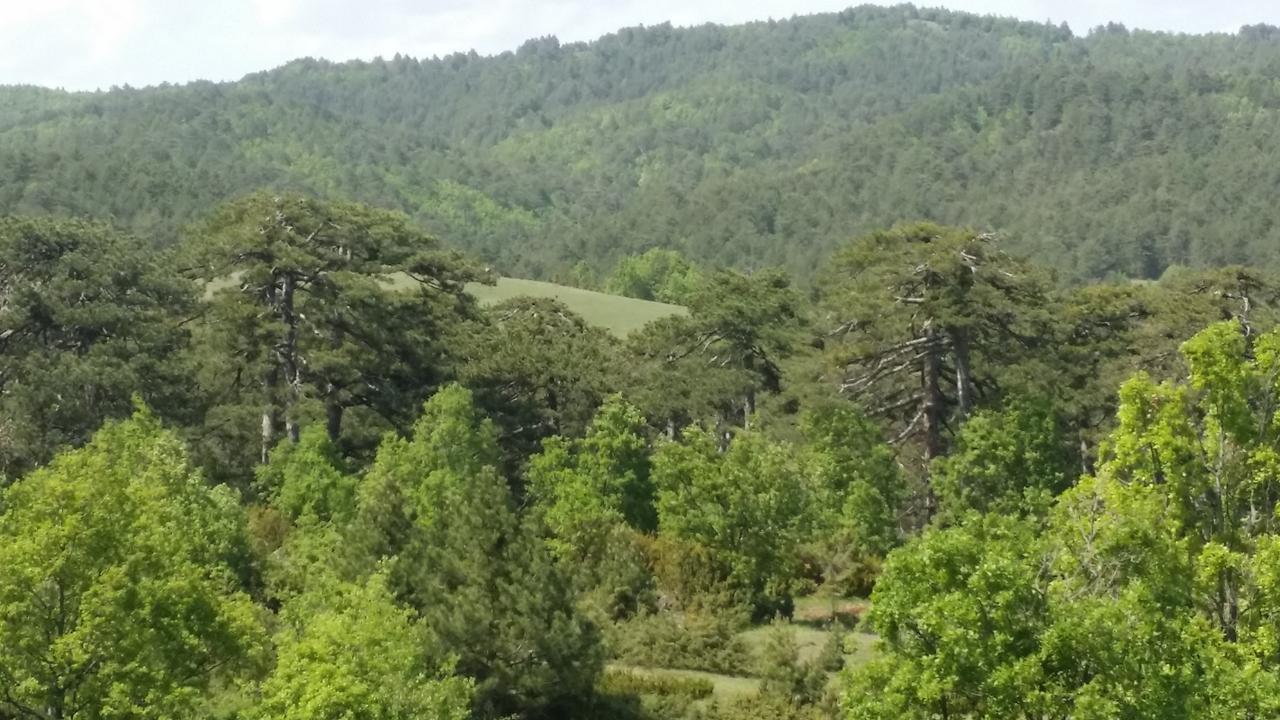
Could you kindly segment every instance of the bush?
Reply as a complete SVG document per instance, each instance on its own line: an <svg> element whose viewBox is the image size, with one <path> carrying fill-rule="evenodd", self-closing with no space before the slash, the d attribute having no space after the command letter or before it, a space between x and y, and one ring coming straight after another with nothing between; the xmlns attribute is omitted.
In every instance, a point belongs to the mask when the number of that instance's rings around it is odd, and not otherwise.
<svg viewBox="0 0 1280 720"><path fill-rule="evenodd" d="M732 700L724 704L713 703L702 716L706 720L823 720L837 715L825 713L823 708L810 705L796 704L778 696L761 693Z"/></svg>
<svg viewBox="0 0 1280 720"><path fill-rule="evenodd" d="M871 592L883 566L883 557L860 550L855 542L844 531L836 531L802 547L800 551L800 560L811 571L810 578L815 587L825 592L847 597L867 597Z"/></svg>
<svg viewBox="0 0 1280 720"><path fill-rule="evenodd" d="M619 661L630 665L698 670L727 674L744 674L750 663L750 652L737 633L746 620L742 612L704 612L664 613L638 616L627 622L614 625L609 635L610 648Z"/></svg>
<svg viewBox="0 0 1280 720"><path fill-rule="evenodd" d="M608 669L598 684L597 699L588 717L610 718L614 720L676 720L701 717L696 712L698 702L712 696L714 685L706 679L661 675L649 675L621 669Z"/></svg>
<svg viewBox="0 0 1280 720"><path fill-rule="evenodd" d="M814 665L821 670L827 672L838 672L845 667L844 644L844 634L838 631L834 631L829 636L814 661Z"/></svg>
<svg viewBox="0 0 1280 720"><path fill-rule="evenodd" d="M697 700L709 697L714 691L714 683L704 678L667 675L641 674L633 671L613 668L606 671L599 684L599 692L610 695L653 695L676 696Z"/></svg>
<svg viewBox="0 0 1280 720"><path fill-rule="evenodd" d="M600 557L592 564L575 567L565 562L567 572L572 576L581 598L583 609L599 624L623 620L645 612L653 612L656 608L655 582L649 565L648 538L623 525L618 525L611 529L605 537Z"/></svg>
<svg viewBox="0 0 1280 720"><path fill-rule="evenodd" d="M826 672L822 665L825 658L819 658L812 662L801 662L794 627L778 619L773 623L756 659L757 674L761 679L761 695L776 697L797 705L812 705L822 696L827 681Z"/></svg>
<svg viewBox="0 0 1280 720"><path fill-rule="evenodd" d="M649 548L654 574L663 600L669 605L679 609L687 609L695 605L704 604L707 598L723 592L729 570L720 563L708 548L692 541L660 535L651 542Z"/></svg>

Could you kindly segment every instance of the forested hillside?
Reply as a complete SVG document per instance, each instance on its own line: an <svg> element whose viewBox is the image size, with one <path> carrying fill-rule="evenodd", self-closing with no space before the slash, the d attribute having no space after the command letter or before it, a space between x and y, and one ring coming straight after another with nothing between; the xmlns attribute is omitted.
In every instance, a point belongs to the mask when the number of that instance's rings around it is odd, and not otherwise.
<svg viewBox="0 0 1280 720"><path fill-rule="evenodd" d="M621 261L606 284L637 296L678 301L612 335L553 297L512 296L478 260L446 247L400 213L346 201L260 191L208 209L171 253L99 222L42 217L0 216L0 720L500 720L932 720L946 718L1231 720L1280 717L1280 329L1280 279L1257 269L1177 270L1154 282L1056 283L1048 269L1007 251L996 236L931 224L905 224L859 236L831 254L809 293L778 269L750 273L696 264L671 251L650 251Z"/></svg>
<svg viewBox="0 0 1280 720"><path fill-rule="evenodd" d="M544 279L598 277L621 256L657 246L675 247L699 262L748 268L784 264L805 281L841 241L904 219L926 219L1004 232L1008 248L1034 255L1068 281L1109 276L1156 277L1173 265L1276 264L1280 238L1275 196L1280 180L1280 32L1260 25L1232 35L1178 36L1107 27L1079 36L1064 28L900 5L731 27L627 29L586 44L533 39L512 54L343 63L303 60L235 82L74 94L24 87L0 89L0 213L71 214L106 218L162 245L212 205L261 186L402 208L424 227L508 274Z"/></svg>

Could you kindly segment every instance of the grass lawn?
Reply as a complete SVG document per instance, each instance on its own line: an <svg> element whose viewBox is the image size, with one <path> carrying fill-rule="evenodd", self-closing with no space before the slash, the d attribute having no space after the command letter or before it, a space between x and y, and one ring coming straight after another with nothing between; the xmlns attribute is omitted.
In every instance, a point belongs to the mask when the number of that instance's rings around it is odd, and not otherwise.
<svg viewBox="0 0 1280 720"><path fill-rule="evenodd" d="M592 325L606 329L618 337L622 337L654 320L677 314L687 314L687 310L681 306L624 297L545 282L502 277L492 286L475 283L468 284L465 290L483 304L487 305L522 296L557 299ZM233 285L236 279L234 275L210 282L205 289L206 300L219 290ZM394 275L389 279L392 286L407 287L413 284L404 275Z"/></svg>
<svg viewBox="0 0 1280 720"><path fill-rule="evenodd" d="M834 598L827 596L809 596L796 599L795 618L788 628L794 632L800 661L809 662L817 658L837 630L832 622L842 627L845 668L858 668L878 656L877 635L856 630L857 619L869 608L867 601L857 598ZM627 670L636 674L660 677L699 678L709 680L714 688L714 697L719 700L731 700L759 692L760 678L744 676L736 676L682 669L643 667L619 664L612 664L614 668ZM758 656L773 629L771 624L753 626L738 635L752 655ZM840 673L830 673L829 681L833 687L840 682Z"/></svg>
<svg viewBox="0 0 1280 720"><path fill-rule="evenodd" d="M677 314L686 314L686 309L680 306L613 295L545 282L500 277L495 286L473 284L467 285L467 292L485 304L492 304L515 297L526 296L557 299L591 324L608 330L617 336L622 337L654 320Z"/></svg>
<svg viewBox="0 0 1280 720"><path fill-rule="evenodd" d="M845 636L845 661L846 667L855 668L864 665L874 659L880 654L876 645L880 638L872 633L854 632Z"/></svg>

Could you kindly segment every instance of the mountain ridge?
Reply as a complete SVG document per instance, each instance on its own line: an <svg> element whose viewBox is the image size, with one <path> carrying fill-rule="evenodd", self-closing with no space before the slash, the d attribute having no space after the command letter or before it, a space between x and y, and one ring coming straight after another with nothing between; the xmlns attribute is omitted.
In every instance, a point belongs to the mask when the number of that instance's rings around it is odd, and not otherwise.
<svg viewBox="0 0 1280 720"><path fill-rule="evenodd" d="M9 86L0 91L0 213L86 215L107 218L162 245L173 243L209 206L260 187L348 197L404 210L437 235L513 275L553 281L605 270L621 256L657 246L673 247L702 262L743 267L784 265L803 278L812 275L830 251L853 236L900 221L926 219L1004 232L1012 248L1057 266L1065 280L1111 276L1156 277L1171 265L1276 264L1280 219L1269 198L1279 185L1272 140L1280 130L1280 45L1275 27L1251 25L1234 34L1187 35L1106 27L1079 37L1063 26L904 6L864 6L835 13L729 26L627 28L587 43L538 38L500 55L458 54L430 60L296 61L237 80L80 94Z"/></svg>

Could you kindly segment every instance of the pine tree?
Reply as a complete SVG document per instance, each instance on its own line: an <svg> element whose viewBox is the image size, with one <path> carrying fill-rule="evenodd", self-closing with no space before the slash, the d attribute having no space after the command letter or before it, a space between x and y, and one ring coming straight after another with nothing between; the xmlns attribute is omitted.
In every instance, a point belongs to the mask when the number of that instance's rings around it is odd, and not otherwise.
<svg viewBox="0 0 1280 720"><path fill-rule="evenodd" d="M457 657L457 672L476 680L474 711L483 718L518 713L528 717L555 717L589 698L602 664L596 629L577 612L572 591L540 538L540 528L515 511L509 489L499 470L500 456L493 423L479 415L469 391L450 385L432 397L409 439L389 438L381 448L360 489L360 507L354 531L373 560L386 559L393 588L419 614L431 638L441 650Z"/></svg>

